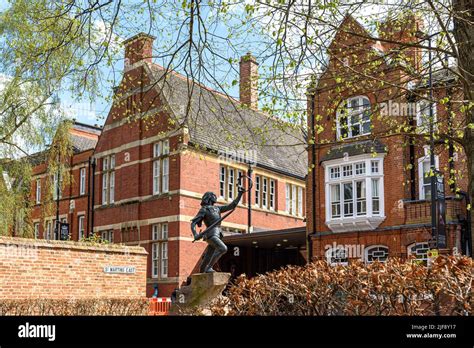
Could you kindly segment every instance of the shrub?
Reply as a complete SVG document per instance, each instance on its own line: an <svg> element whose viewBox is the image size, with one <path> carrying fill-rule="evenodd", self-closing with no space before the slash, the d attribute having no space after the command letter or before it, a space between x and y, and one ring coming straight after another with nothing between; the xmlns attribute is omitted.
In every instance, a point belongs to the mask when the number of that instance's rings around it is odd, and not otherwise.
<svg viewBox="0 0 474 348"><path fill-rule="evenodd" d="M149 305L149 299L145 298L139 299L104 299L100 298L80 299L47 299L40 298L36 299L6 300L0 300L0 316L10 315L15 316L35 315L74 316L125 316L148 315Z"/></svg>
<svg viewBox="0 0 474 348"><path fill-rule="evenodd" d="M444 256L437 258L429 268L419 264L392 259L385 263L375 263L366 265L361 262L354 262L347 266L330 266L323 260L303 266L288 266L283 269L249 279L244 276L239 277L229 289L226 297L220 297L210 307L213 315L350 315L471 315L473 307L473 259L465 257Z"/></svg>

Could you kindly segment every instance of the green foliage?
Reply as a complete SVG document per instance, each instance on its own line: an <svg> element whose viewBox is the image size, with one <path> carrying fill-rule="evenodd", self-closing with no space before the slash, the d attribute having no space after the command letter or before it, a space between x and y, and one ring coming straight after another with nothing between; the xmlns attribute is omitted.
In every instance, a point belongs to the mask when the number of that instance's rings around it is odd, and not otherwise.
<svg viewBox="0 0 474 348"><path fill-rule="evenodd" d="M93 234L92 234L87 237L83 237L80 241L94 244L98 245L103 244L109 244L109 241L107 240L102 239L102 238L99 234L95 233Z"/></svg>

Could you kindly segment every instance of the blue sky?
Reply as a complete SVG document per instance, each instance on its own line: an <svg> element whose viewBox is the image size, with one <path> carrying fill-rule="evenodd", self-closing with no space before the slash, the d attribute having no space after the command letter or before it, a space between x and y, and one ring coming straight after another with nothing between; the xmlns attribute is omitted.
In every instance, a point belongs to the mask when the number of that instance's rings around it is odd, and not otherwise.
<svg viewBox="0 0 474 348"><path fill-rule="evenodd" d="M203 57L203 63L209 71L199 82L219 91L219 87L214 84L213 77L222 84L225 92L234 97L238 97L238 85L231 84L233 80L238 80L239 57L250 51L256 56L260 64L259 69L262 75L273 63L274 54L273 47L265 46L265 38L257 33L262 27L250 31L245 26L239 27L241 17L243 13L243 6L236 6L228 15L228 21L226 25L215 21L214 13L203 7L203 15L207 29L214 39L214 48L219 55L208 55ZM159 2L152 27L150 27L146 11L141 14L140 10L144 8L143 1L133 0L123 1L127 9L121 15L119 20L120 24L114 32L119 42L142 31L151 33L157 37L155 41L155 62L162 65L168 64L169 56L160 57L167 49L173 50L173 43L178 35L179 23L183 20L181 2L168 1L164 0ZM59 94L62 107L68 116L84 123L91 124L103 124L111 106L112 87L119 84L122 75L124 54L122 47L116 47L111 66L102 65L100 71L101 75L100 92L93 102L86 98L78 100L75 94L64 91ZM374 5L363 13L363 15L380 11L380 5ZM0 0L0 10L6 9L7 4L6 0ZM183 65L175 67L178 72L185 73ZM230 43L216 37L230 37ZM311 72L317 70L314 65L306 70ZM268 28L262 28L270 32L273 24L269 23ZM232 64L227 61L228 57L233 59ZM193 69L198 65L194 61ZM179 57L174 61L179 62ZM321 50L321 55L325 54Z"/></svg>
<svg viewBox="0 0 474 348"><path fill-rule="evenodd" d="M207 29L216 37L226 37L230 34L235 36L231 48L216 40L215 50L223 57L231 57L235 60L232 64L222 59L215 61L216 56L208 55L208 60L204 63L210 72L199 81L219 91L219 86L212 82L213 77L224 86L224 90L233 97L238 97L238 85L233 85L232 80L238 80L238 58L249 51L258 51L258 37L251 32L245 32L245 36L239 36L229 28L238 27L238 24L234 18L229 18L229 27L220 24L206 23ZM123 70L124 52L123 47L117 46L112 67L102 66L100 72L103 77L99 96L92 102L86 99L78 100L67 91L60 94L61 105L69 116L74 118L78 121L89 124L103 124L106 118L111 105L112 87L119 84ZM161 57L166 50L173 50L173 44L177 37L176 29L183 18L177 15L176 8L169 8L171 14L166 18L166 14L162 13L160 18L156 19L150 33L156 37L154 55L154 62L165 66L169 61L169 56ZM114 32L121 41L142 31L146 32L150 31L147 16L139 16L124 14L124 20L128 19L128 23ZM212 22L212 14L205 11L202 15L206 21ZM185 74L184 65L175 67L178 72ZM193 69L196 69L197 62L193 62ZM174 62L180 62L179 55ZM187 32L180 34L185 38Z"/></svg>

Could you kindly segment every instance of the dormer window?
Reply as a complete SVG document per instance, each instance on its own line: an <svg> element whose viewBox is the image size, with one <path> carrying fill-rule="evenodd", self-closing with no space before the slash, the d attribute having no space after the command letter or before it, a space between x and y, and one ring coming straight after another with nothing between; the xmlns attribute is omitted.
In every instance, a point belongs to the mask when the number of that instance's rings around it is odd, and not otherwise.
<svg viewBox="0 0 474 348"><path fill-rule="evenodd" d="M358 97L353 97L346 100L341 104L337 111L336 125L337 129L337 140L370 134L371 130L371 123L370 114L371 116L370 102L368 98L364 96L356 96Z"/></svg>

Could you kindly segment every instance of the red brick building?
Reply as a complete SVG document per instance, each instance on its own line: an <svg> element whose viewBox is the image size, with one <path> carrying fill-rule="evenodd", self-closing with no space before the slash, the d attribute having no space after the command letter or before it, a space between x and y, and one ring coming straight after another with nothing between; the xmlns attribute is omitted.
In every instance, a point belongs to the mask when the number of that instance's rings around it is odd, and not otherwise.
<svg viewBox="0 0 474 348"><path fill-rule="evenodd" d="M235 211L222 225L229 248L228 255L222 259L220 269L236 273L236 266L243 272L253 273L270 269L280 262L304 263L305 252L299 251L306 247L304 223L305 209L305 178L307 171L305 141L300 130L285 130L278 121L257 110L257 63L250 53L241 59L240 101L228 97L153 63L151 57L154 37L144 34L139 34L125 42L125 67L122 82L114 91L114 102L99 136L71 158L73 175L76 179L72 188L64 187L60 205L60 217L71 223L72 239L77 240L79 225L86 231L91 230L110 242L142 246L148 251L147 292L150 296L157 286L160 296L169 296L175 288L179 287L196 268L207 244L201 241L194 244L190 228L190 221L199 210L202 195L207 191L216 192L219 204L227 204L236 197L239 178L243 177L242 184L248 188L247 174L252 178L253 188L245 195ZM86 176L84 197L79 194L79 173L84 167ZM47 165L43 163L34 170L37 177L41 176ZM43 237L48 225L42 226L39 222L39 238ZM76 134L83 125L76 125L72 130ZM270 240L271 230L279 230ZM36 209L33 217L40 219ZM74 209L69 208L72 200L75 205ZM94 178L89 185L89 176Z"/></svg>
<svg viewBox="0 0 474 348"><path fill-rule="evenodd" d="M72 149L72 155L67 158L68 173L62 173L70 176L69 180L60 180L63 184L59 193L59 200L57 196L57 173L48 173L47 153L43 152L35 155L30 159L34 165L33 169L31 187L31 201L33 205L31 216L33 224L35 238L50 239L59 239L56 230L57 203L59 202L59 218L61 222L69 225L70 238L77 241L87 234L89 224L90 212L92 208L92 198L90 194L91 176L91 160L95 146L101 131L99 127L74 122L69 130Z"/></svg>
<svg viewBox="0 0 474 348"><path fill-rule="evenodd" d="M427 97L426 82L418 79L422 63L422 53L419 49L404 45L420 41L413 33L423 29L422 20L408 16L402 24L386 23L381 25L379 36L388 42L373 39L370 33L351 16L346 16L329 48L329 65L308 92L308 128L317 131L315 144L309 146L308 158L310 164L314 163L317 169L308 174L307 199L307 232L311 242L310 253L312 259L324 258L333 263L345 263L350 259L361 258L368 262L394 257L406 257L411 254L423 260L427 257L428 242L431 238L430 169L429 142L420 135L427 127ZM467 182L461 175L467 171L463 153L447 140L439 139L435 146L435 164L445 178L446 210L446 252L456 249L466 251L470 235L467 219L466 202L461 193L466 190ZM452 103L434 105L435 127L441 127L440 135L449 132L448 124L462 124L460 104ZM434 76L434 96L437 101L448 95L454 100L462 100L455 79L445 71L438 71ZM392 42L402 42L398 46Z"/></svg>

